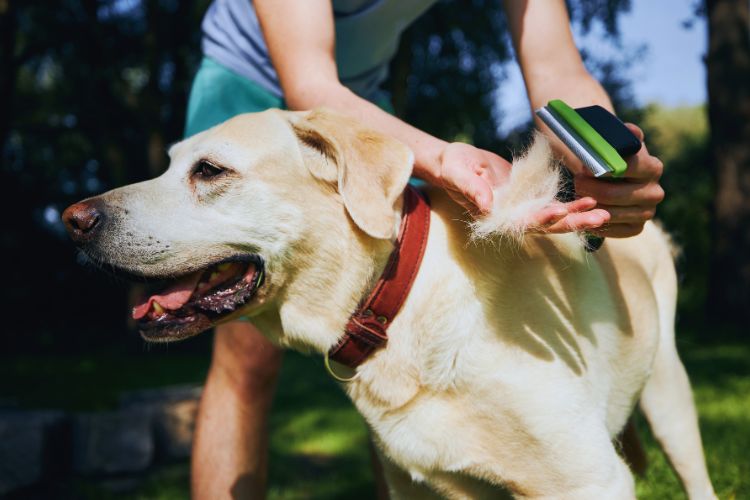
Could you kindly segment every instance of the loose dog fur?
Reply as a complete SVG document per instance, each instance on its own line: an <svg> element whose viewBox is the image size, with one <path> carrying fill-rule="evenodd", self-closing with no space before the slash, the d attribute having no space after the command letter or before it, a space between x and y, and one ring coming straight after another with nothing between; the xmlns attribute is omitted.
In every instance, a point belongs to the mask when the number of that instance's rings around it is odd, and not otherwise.
<svg viewBox="0 0 750 500"><path fill-rule="evenodd" d="M551 150L547 141L541 133L537 133L532 147L522 156L516 159L508 182L494 190L492 213L470 224L476 238L508 238L519 241L530 228L529 214L537 212L554 201L561 185L559 169L553 160Z"/></svg>
<svg viewBox="0 0 750 500"><path fill-rule="evenodd" d="M496 498L503 489L516 497L570 499L634 498L634 482L613 441L640 398L641 407L692 499L715 498L704 462L690 386L674 344L676 281L670 248L663 232L650 222L638 237L608 240L599 252L586 254L577 235L528 235L520 242L500 236L519 233L528 207L538 207L552 199L558 175L549 166L549 149L541 143L516 168L510 185L497 191L495 213L474 226L484 238L474 239L465 214L440 189L428 192L433 207L428 246L410 295L389 329L389 343L358 368L359 377L344 388L371 428L384 462L393 498ZM94 199L104 215L98 233L83 250L112 266L147 277L179 276L244 253L261 255L266 265L267 279L250 303L222 320L248 315L275 343L321 354L337 343L349 316L383 270L400 224L403 189L411 173L412 154L405 146L334 113L319 110L303 113L274 111L240 116L173 146L169 171L158 178L112 191ZM224 171L208 180L196 175L195 164L207 159Z"/></svg>

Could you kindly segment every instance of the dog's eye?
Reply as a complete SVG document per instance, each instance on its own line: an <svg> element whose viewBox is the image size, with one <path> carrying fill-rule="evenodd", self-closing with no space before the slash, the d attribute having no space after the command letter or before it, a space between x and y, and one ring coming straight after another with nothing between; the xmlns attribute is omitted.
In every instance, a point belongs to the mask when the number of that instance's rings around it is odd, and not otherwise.
<svg viewBox="0 0 750 500"><path fill-rule="evenodd" d="M195 165L194 169L193 174L198 176L202 178L210 178L215 177L223 173L225 170L205 160L201 160Z"/></svg>

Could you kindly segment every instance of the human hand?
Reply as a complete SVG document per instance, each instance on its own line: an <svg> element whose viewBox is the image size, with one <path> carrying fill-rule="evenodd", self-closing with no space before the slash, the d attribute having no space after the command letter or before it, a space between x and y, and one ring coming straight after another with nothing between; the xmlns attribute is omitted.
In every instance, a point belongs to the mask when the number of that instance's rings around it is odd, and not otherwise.
<svg viewBox="0 0 750 500"><path fill-rule="evenodd" d="M510 175L511 164L498 155L466 143L456 142L446 145L440 156L440 167L439 174L436 184L444 189L452 199L462 206L474 216L485 214L491 210L493 197L492 189L508 180Z"/></svg>
<svg viewBox="0 0 750 500"><path fill-rule="evenodd" d="M446 145L440 156L440 171L435 183L446 191L451 198L462 206L475 217L487 214L493 207L493 188L509 181L511 164L496 154L475 147L465 143L456 142ZM555 202L534 213L528 214L527 224L532 232L563 233L601 228L610 218L607 211L596 208L597 202L589 196L567 203Z"/></svg>
<svg viewBox="0 0 750 500"><path fill-rule="evenodd" d="M615 182L595 178L587 171L574 174L575 190L578 195L595 199L599 208L607 211L610 215L610 221L606 226L589 231L595 234L608 237L627 237L639 234L646 222L654 217L657 205L664 199L664 191L658 182L663 172L663 164L659 159L649 154L644 143L638 153L627 160L628 167L624 176ZM644 134L640 128L629 123L625 125L643 142Z"/></svg>

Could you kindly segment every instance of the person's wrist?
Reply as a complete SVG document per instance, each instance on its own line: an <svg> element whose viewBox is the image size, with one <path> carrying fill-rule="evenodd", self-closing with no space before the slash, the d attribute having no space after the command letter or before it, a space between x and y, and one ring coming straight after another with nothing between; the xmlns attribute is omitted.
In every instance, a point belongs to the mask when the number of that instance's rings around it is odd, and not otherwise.
<svg viewBox="0 0 750 500"><path fill-rule="evenodd" d="M414 175L419 178L430 184L438 187L442 186L442 166L445 148L451 143L437 139L435 139L428 147L422 148L422 151L415 158Z"/></svg>

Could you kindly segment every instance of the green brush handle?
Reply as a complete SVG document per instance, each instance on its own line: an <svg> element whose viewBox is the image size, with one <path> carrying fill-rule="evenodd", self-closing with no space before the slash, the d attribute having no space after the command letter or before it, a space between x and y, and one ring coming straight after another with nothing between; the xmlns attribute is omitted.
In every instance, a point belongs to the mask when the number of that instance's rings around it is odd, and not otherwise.
<svg viewBox="0 0 750 500"><path fill-rule="evenodd" d="M625 161L615 149L587 122L572 108L563 101L558 99L549 101L548 106L554 111L605 161L610 168L612 177L618 177L623 175L627 169L627 165Z"/></svg>

